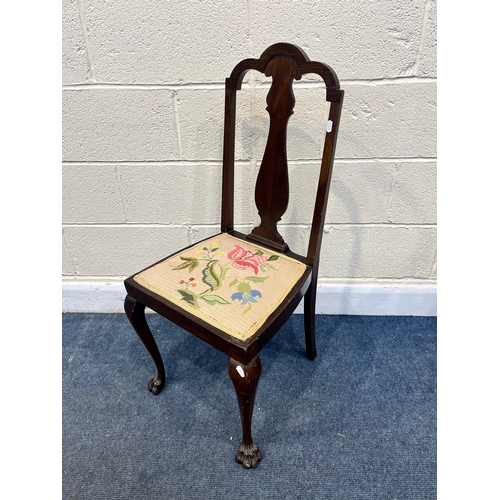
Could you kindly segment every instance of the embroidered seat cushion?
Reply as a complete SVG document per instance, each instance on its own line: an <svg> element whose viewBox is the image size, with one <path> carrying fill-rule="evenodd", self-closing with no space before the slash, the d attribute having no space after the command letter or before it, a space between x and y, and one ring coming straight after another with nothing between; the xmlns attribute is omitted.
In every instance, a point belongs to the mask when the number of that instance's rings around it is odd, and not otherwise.
<svg viewBox="0 0 500 500"><path fill-rule="evenodd" d="M137 283L174 303L210 324L241 340L246 340L254 334L286 296L307 268L304 264L291 258L223 233L203 241L137 274L134 279Z"/></svg>

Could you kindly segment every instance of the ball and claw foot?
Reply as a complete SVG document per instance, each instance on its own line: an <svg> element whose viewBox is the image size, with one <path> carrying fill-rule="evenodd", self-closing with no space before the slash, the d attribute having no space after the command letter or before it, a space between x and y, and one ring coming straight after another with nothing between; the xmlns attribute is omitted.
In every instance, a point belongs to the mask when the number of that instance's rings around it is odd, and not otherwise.
<svg viewBox="0 0 500 500"><path fill-rule="evenodd" d="M235 458L236 462L242 464L244 468L248 469L257 467L258 463L262 458L262 455L258 447L255 443L248 445L242 443L239 448Z"/></svg>
<svg viewBox="0 0 500 500"><path fill-rule="evenodd" d="M154 395L158 395L161 391L163 389L164 383L164 379L161 379L157 373L156 375L149 380L148 385L148 390Z"/></svg>

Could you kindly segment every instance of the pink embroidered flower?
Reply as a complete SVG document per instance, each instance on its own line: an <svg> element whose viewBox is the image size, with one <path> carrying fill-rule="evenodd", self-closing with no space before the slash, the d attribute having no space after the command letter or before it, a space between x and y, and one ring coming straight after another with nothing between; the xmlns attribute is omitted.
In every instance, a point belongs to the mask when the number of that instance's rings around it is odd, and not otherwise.
<svg viewBox="0 0 500 500"><path fill-rule="evenodd" d="M229 252L227 255L229 259L233 260L232 264L235 268L244 270L249 268L253 270L254 274L257 275L259 270L259 265L264 262L268 260L268 257L261 255L255 255L252 251L246 250L242 247L238 245L235 245L235 249Z"/></svg>

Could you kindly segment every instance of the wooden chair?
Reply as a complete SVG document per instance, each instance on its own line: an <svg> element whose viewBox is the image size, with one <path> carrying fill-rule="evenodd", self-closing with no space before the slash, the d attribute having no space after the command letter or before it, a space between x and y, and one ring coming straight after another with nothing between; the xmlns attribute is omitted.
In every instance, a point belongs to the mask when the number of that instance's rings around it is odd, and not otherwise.
<svg viewBox="0 0 500 500"><path fill-rule="evenodd" d="M246 468L255 468L262 456L250 433L256 389L262 369L259 353L285 323L304 297L305 338L307 357L312 361L316 355L315 328L315 305L320 249L343 96L336 73L325 64L310 61L301 48L285 43L277 43L264 51L259 59L246 59L237 64L226 82L223 159L221 233L179 251L126 279L125 311L132 325L152 357L158 371L148 383L148 390L157 395L165 385L165 369L159 350L145 319L146 306L168 319L229 356L228 372L235 388L240 410L243 438L235 459ZM289 196L286 145L286 130L295 102L291 83L309 72L322 76L326 86L326 100L330 102L330 107L309 244L306 256L297 255L290 250L277 230L277 224L286 210ZM267 101L270 120L268 139L256 183L255 200L261 223L246 236L233 228L236 95L247 70L256 70L273 78Z"/></svg>

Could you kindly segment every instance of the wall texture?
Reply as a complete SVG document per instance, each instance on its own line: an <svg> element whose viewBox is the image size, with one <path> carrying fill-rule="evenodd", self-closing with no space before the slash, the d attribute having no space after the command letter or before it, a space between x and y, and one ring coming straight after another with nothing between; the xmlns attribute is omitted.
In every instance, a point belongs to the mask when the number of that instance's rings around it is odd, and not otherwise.
<svg viewBox="0 0 500 500"><path fill-rule="evenodd" d="M63 0L63 279L69 281L117 281L184 246L219 231L224 81L239 60L259 56L268 46L279 41L297 44L313 59L329 64L336 71L345 95L320 266L320 283L362 283L433 284L436 280L436 3L430 0L218 0ZM323 84L310 78L295 84L296 110L289 123L290 204L280 229L294 251L305 252L326 119ZM259 219L252 205L253 185L264 147L268 121L264 103L270 80L251 71L245 80L238 103L237 138L236 220L240 229L249 230Z"/></svg>

